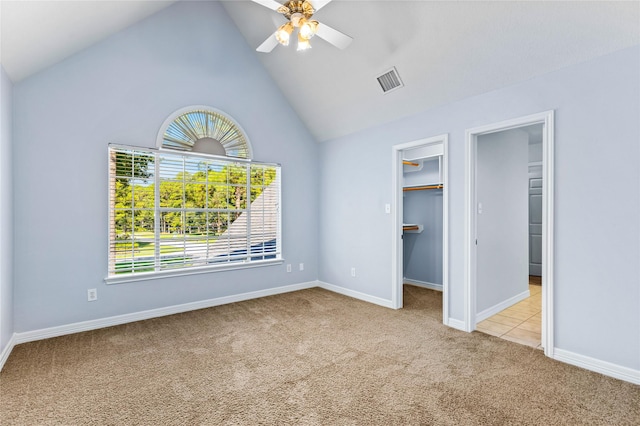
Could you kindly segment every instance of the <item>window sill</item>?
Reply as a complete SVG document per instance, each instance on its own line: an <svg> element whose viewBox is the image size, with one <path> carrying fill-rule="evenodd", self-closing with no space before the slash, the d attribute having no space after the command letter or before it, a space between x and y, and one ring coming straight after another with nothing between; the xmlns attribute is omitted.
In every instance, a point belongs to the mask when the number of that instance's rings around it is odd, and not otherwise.
<svg viewBox="0 0 640 426"><path fill-rule="evenodd" d="M174 277L202 274L261 267L283 264L285 259L280 258L278 259L256 261L249 263L235 263L224 265L207 266L164 271L146 272L142 273L111 276L104 278L105 284L118 284L131 282L151 280Z"/></svg>

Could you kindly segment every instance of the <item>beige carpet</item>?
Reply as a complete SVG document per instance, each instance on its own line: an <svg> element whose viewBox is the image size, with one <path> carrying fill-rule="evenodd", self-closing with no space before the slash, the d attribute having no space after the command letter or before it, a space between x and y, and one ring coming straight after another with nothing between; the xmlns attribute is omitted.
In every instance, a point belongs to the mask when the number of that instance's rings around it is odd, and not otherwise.
<svg viewBox="0 0 640 426"><path fill-rule="evenodd" d="M441 294L409 285L405 289L405 309L393 311L319 289L307 290L16 346L0 376L0 421L2 425L94 424L98 425L299 424L338 425L372 424L505 425L552 425L565 424L640 425L640 387L547 359L541 351L479 333L467 334L441 325Z"/></svg>

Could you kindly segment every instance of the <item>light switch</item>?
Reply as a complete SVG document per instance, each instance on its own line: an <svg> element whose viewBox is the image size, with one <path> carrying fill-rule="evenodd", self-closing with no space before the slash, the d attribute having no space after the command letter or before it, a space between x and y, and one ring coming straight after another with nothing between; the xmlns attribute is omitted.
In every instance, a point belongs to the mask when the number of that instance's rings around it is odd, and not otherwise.
<svg viewBox="0 0 640 426"><path fill-rule="evenodd" d="M385 212L386 214L390 214L391 210L391 207L389 203L385 204Z"/></svg>

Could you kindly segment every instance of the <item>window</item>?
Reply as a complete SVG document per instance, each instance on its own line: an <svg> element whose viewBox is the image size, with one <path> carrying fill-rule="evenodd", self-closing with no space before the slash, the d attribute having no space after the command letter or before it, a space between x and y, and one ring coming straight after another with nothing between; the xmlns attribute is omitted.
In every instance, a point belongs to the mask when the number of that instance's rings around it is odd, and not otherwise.
<svg viewBox="0 0 640 426"><path fill-rule="evenodd" d="M245 133L238 123L229 116L221 111L207 106L191 106L179 110L170 115L161 127L156 143L156 147L181 151L189 151L240 158L251 159L251 146Z"/></svg>
<svg viewBox="0 0 640 426"><path fill-rule="evenodd" d="M109 151L109 257L107 282L127 281L169 275L261 265L281 261L280 220L280 166L235 158L225 158L193 153L163 151L132 147L111 145Z"/></svg>

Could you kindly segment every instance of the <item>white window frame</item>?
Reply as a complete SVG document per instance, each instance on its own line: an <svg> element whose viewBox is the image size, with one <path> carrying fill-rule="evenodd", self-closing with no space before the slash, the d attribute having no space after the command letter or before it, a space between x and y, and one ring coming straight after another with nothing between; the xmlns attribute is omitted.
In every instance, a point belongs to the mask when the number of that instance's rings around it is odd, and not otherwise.
<svg viewBox="0 0 640 426"><path fill-rule="evenodd" d="M108 284L113 284L149 280L168 277L182 276L233 270L283 264L282 252L281 211L281 165L276 163L266 163L233 157L216 156L204 154L163 149L154 149L114 144L108 144L108 215L109 219L108 230L108 252L107 277L103 280ZM200 159L238 165L243 164L247 165L246 202L246 208L242 209L247 213L246 254L240 255L229 261L203 266L193 266L177 267L173 269L160 269L159 250L160 236L159 213L165 209L160 207L159 189L160 185L159 161L154 161L155 167L152 179L155 185L156 190L154 198L154 236L155 252L154 271L125 273L117 274L110 270L111 254L112 240L112 214L115 214L113 195L111 184L113 179L111 167L111 153L115 150L151 154L157 159L163 156L174 156L189 159ZM276 168L277 196L277 209L276 242L275 252L267 254L274 258L255 260L251 257L257 257L261 255L252 255L251 236L251 180L249 174L251 164ZM183 205L182 209L186 212L190 209Z"/></svg>

